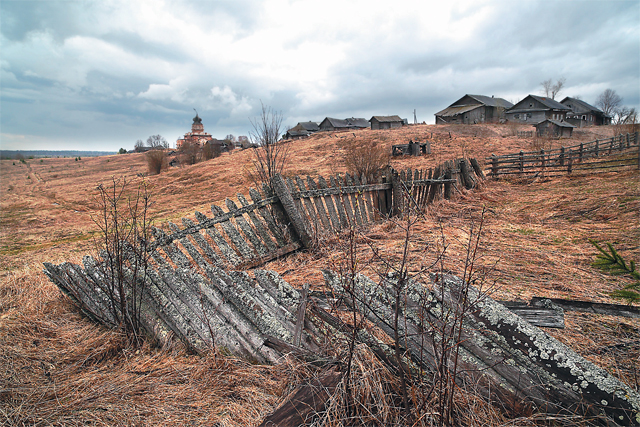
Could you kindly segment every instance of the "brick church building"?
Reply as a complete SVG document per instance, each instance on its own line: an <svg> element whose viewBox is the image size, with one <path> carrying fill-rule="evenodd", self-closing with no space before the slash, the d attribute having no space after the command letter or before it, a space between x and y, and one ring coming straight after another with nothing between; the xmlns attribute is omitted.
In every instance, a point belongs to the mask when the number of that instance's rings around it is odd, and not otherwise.
<svg viewBox="0 0 640 427"><path fill-rule="evenodd" d="M181 149L184 144L193 144L202 147L208 142L214 140L210 133L204 132L204 127L202 123L202 119L198 115L196 110L196 115L193 119L192 127L190 132L185 133L184 137L177 140L176 147L178 150Z"/></svg>

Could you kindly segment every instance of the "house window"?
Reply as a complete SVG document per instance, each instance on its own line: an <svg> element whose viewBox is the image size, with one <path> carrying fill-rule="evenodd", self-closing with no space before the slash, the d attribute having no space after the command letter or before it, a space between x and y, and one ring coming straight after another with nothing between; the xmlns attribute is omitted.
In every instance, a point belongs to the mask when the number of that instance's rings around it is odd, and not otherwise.
<svg viewBox="0 0 640 427"><path fill-rule="evenodd" d="M519 117L520 119L519 114L515 114L514 117L515 119L519 119Z"/></svg>
<svg viewBox="0 0 640 427"><path fill-rule="evenodd" d="M582 118L582 120L586 120L586 115L583 115Z"/></svg>
<svg viewBox="0 0 640 427"><path fill-rule="evenodd" d="M532 113L527 113L527 117L530 118L532 117Z"/></svg>
<svg viewBox="0 0 640 427"><path fill-rule="evenodd" d="M531 108L533 108L533 103L530 103L529 106Z"/></svg>

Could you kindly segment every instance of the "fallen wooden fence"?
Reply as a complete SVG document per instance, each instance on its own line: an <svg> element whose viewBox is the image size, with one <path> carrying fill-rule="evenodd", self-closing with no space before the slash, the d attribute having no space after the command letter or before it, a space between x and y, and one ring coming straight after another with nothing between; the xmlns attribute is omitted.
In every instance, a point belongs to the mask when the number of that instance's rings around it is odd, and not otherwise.
<svg viewBox="0 0 640 427"><path fill-rule="evenodd" d="M582 172L590 173L596 170L631 167L640 167L640 142L638 132L619 135L608 139L592 141L558 149L523 152L500 156L493 155L486 159L489 167L489 176L495 178L501 176L535 174L542 174L546 176L552 176Z"/></svg>

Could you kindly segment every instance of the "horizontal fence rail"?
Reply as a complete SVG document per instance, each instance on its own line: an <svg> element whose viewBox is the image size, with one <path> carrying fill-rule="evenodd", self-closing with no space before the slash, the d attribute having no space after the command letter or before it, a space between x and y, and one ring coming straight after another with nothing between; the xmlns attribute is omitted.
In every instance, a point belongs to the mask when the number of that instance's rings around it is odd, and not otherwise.
<svg viewBox="0 0 640 427"><path fill-rule="evenodd" d="M621 134L608 139L591 141L557 149L523 152L499 156L492 156L486 159L489 167L489 176L495 178L501 176L531 174L542 174L550 176L580 172L589 173L599 170L616 168L640 167L640 148L638 132L633 133Z"/></svg>

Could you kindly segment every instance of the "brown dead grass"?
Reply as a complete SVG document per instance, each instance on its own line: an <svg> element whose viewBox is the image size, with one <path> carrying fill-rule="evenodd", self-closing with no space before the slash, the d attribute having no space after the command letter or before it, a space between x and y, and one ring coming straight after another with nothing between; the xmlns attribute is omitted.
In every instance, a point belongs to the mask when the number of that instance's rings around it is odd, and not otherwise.
<svg viewBox="0 0 640 427"><path fill-rule="evenodd" d="M137 179L147 171L143 153L96 158L27 160L27 164L0 161L0 417L0 422L10 425L253 425L269 412L289 390L310 372L292 361L273 367L251 365L217 353L203 358L186 353L179 344L162 350L150 347L131 350L116 332L108 331L84 318L42 274L42 262L78 261L92 250L95 227L90 218L93 188L113 175ZM481 188L432 205L425 219L417 224L412 253L417 262L430 263L434 253L421 250L427 243L435 247L443 232L448 244L446 268L457 274L462 271L470 219L478 219L483 207L487 208L482 257L478 267L487 271L487 280L497 286L493 297L511 300L543 295L611 302L605 294L621 282L590 267L595 252L587 239L614 243L625 258L640 260L639 240L640 182L637 170L589 176L558 177L548 181L486 182ZM535 141L509 136L506 127L498 125L418 125L392 131L357 131L353 133L315 135L307 140L291 142L291 162L287 174L327 175L345 171L341 146L355 140L374 140L389 146L410 140L432 140L432 156L391 159L395 168L427 168L463 155L478 158L531 149ZM239 193L248 194L251 150L235 151L212 160L146 177L155 197L153 212L160 222L193 215L195 210L207 213L211 205ZM568 313L566 330L552 330L552 334L637 389L639 348L628 343L638 339L640 324L637 320ZM320 271L342 256L334 242L328 240L321 250L297 254L268 264L297 288L307 281L318 290L323 285ZM402 233L398 226L389 223L372 226L359 238L361 259L368 259L366 240L392 253L401 247ZM584 141L611 136L609 127L581 129L575 139ZM496 424L499 418L486 416L485 424ZM551 141L555 144L571 145L571 141Z"/></svg>

